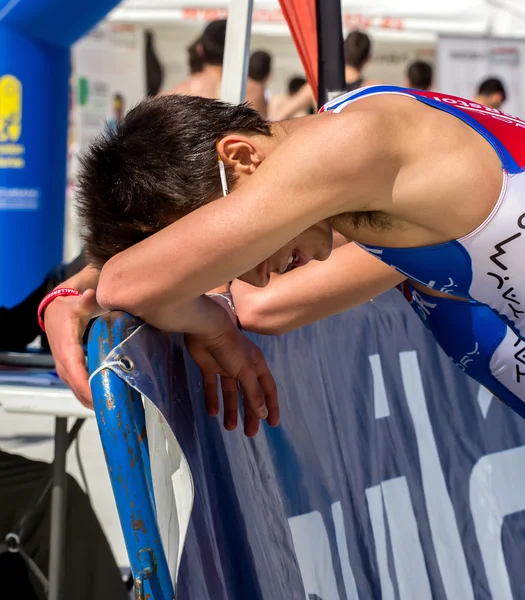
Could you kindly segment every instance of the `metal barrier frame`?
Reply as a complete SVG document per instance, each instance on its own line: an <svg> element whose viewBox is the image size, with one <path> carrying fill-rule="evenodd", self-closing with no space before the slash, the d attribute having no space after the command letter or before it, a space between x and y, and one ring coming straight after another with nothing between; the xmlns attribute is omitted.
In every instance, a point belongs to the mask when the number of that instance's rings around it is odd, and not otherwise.
<svg viewBox="0 0 525 600"><path fill-rule="evenodd" d="M109 368L103 368L92 377L91 384L95 411L105 457L134 580L136 600L174 600L175 594L157 522L154 493L152 481L143 402L140 394L131 387ZM127 338L141 324L140 320L122 312L113 312L96 320L90 332L88 348L88 366L91 374L99 369L110 352ZM130 359L125 356L114 356L125 371Z"/></svg>

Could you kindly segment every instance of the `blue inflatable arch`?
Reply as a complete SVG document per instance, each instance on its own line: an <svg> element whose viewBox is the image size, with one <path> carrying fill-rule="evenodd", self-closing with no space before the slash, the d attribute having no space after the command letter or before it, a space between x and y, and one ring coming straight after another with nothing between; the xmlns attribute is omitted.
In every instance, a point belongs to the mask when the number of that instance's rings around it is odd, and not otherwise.
<svg viewBox="0 0 525 600"><path fill-rule="evenodd" d="M39 285L48 270L62 260L65 201L70 60L70 47L118 4L120 0L92 0L88 2L65 0L0 0L0 306L12 307Z"/></svg>

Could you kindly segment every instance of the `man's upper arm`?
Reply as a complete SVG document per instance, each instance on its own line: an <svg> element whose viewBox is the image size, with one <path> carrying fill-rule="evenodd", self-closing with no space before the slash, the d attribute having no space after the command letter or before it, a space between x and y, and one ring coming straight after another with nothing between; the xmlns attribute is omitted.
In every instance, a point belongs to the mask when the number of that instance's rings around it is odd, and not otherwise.
<svg viewBox="0 0 525 600"><path fill-rule="evenodd" d="M245 183L228 196L209 203L110 260L102 272L101 284L109 284L113 294L135 294L139 303L168 301L172 304L185 302L243 274L260 263L312 225L342 212L369 209L379 198L389 193L390 181L382 183L378 173L387 173L391 152L381 139L380 125L373 114L353 111L351 115L321 115L281 143L261 164ZM141 278L140 287L135 284Z"/></svg>
<svg viewBox="0 0 525 600"><path fill-rule="evenodd" d="M392 288L405 280L404 276L355 244L349 243L336 249L327 261L321 262L313 261L305 266L285 274L273 276L270 284L264 289L256 288L239 280L233 281L231 289L236 310L242 326L248 330L271 335L280 334L317 321L357 306Z"/></svg>

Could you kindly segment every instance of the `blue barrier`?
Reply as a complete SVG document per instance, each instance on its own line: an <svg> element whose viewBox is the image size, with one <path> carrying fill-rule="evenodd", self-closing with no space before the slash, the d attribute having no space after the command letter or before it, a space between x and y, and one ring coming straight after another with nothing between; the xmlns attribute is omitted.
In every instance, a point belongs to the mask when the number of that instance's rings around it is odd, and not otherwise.
<svg viewBox="0 0 525 600"><path fill-rule="evenodd" d="M177 596L189 600L366 600L370 599L431 600L519 600L525 587L525 480L522 475L525 458L525 422L451 364L396 290L360 308L281 337L251 336L262 348L276 378L280 394L282 425L274 430L265 426L253 441L244 437L241 431L225 432L220 421L205 415L201 378L190 357L185 352L181 336L164 334L144 325L117 348L133 362L133 372L115 366L118 377L108 379L109 391L118 378L145 395L169 423L193 473L194 495L192 514L177 579ZM124 456L108 455L110 471L125 464ZM116 326L109 324L106 334L99 324L99 335L106 340ZM96 353L100 340L91 340L90 351ZM130 521L121 518L125 530ZM168 554L167 567L174 570Z"/></svg>
<svg viewBox="0 0 525 600"><path fill-rule="evenodd" d="M110 353L113 347L123 341L138 324L131 316L112 313L107 319L98 321L92 329L90 346L89 369L93 374L94 406L113 491L119 511L119 515L135 584L136 598L142 600L150 594L157 600L173 600L174 594L157 523L143 404L140 394L108 368L98 370L106 359L110 362L115 361L126 371L133 370L133 365L129 358L123 355Z"/></svg>
<svg viewBox="0 0 525 600"><path fill-rule="evenodd" d="M119 0L93 0L86 2L63 0L0 0L0 306L11 307L24 298L42 282L46 273L62 260L65 204L69 83L70 72L69 47L118 4Z"/></svg>

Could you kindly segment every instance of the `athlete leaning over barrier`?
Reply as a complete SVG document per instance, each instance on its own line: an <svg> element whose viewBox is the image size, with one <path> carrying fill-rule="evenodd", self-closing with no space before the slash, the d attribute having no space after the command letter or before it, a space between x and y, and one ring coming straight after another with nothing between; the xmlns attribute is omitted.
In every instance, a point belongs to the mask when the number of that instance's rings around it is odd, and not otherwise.
<svg viewBox="0 0 525 600"><path fill-rule="evenodd" d="M66 285L89 291L81 298L59 298L46 310L46 324L59 372L86 403L90 394L77 343L85 321L97 310L123 309L162 329L184 331L190 351L203 372L209 412L217 413L216 374L222 375L226 427L237 425L237 382L241 387L247 407L245 429L249 435L257 431L259 417L279 421L275 387L263 358L235 327L222 309L202 294L234 277L259 286L266 286L271 274L329 257L332 228L357 243L339 248L321 269L339 267L327 286L325 302L312 297L310 314L318 319L356 304L350 291L360 286L368 298L409 279L416 305L424 307L426 321L445 350L468 372L519 412L525 399L520 342L525 336L525 274L520 264L525 248L525 143L525 121L456 97L387 86L374 86L346 94L325 106L321 114L268 125L249 109L191 97L169 97L146 100L128 113L119 128L94 144L83 161L79 203L87 232L86 240L93 266Z"/></svg>

